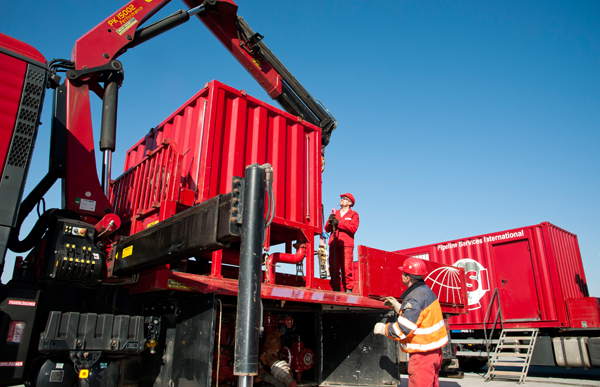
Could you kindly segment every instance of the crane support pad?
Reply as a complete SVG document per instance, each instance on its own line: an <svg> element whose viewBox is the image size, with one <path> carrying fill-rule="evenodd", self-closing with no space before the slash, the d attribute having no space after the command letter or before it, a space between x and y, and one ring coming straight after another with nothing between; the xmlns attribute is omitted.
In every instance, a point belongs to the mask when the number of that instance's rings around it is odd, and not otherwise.
<svg viewBox="0 0 600 387"><path fill-rule="evenodd" d="M115 249L116 253L112 262L112 274L117 276L134 274L139 271L174 262L225 247L227 242L240 235L235 228L223 226L226 221L230 225L230 206L226 205L225 200L221 203L223 195L217 196L129 237L121 239ZM224 229L230 232L223 233ZM225 195L230 200L231 196ZM219 222L223 224L219 228Z"/></svg>

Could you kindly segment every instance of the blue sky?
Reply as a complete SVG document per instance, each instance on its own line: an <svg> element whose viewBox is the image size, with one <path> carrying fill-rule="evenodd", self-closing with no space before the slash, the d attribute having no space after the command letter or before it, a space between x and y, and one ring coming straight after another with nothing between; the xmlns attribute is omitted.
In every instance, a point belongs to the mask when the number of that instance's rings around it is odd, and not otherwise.
<svg viewBox="0 0 600 387"><path fill-rule="evenodd" d="M323 199L325 211L337 206L340 193L353 192L362 223L356 236L357 243L386 250L395 250L531 225L547 221L578 235L591 296L600 297L600 206L597 195L600 190L600 1L415 2L411 1L238 1L239 12L256 32L265 36L264 42L315 97L322 101L339 122L326 153L326 170L323 176ZM113 178L120 174L126 150L213 78L272 104L271 100L200 22L192 20L186 24L122 55L126 78L120 92L117 149L114 159ZM69 57L76 40L126 3L119 1L66 1L44 2L26 0L2 4L0 31L35 46L48 59ZM50 101L47 97L26 191L30 191L47 171ZM58 186L47 197L47 207L60 206ZM165 16L183 7L183 3L171 2L158 16ZM2 278L5 283L11 276L12 253ZM95 100L92 113L99 128L100 106Z"/></svg>

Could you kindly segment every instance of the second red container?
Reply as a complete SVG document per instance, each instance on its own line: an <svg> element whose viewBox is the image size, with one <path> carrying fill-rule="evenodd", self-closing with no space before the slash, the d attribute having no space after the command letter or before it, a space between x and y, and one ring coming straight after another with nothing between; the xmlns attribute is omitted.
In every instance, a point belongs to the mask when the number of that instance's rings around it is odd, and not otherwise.
<svg viewBox="0 0 600 387"><path fill-rule="evenodd" d="M467 282L469 314L455 317L450 320L453 329L481 329L494 292L497 288L505 327L570 327L572 324L569 318L567 300L588 297L588 289L578 244L577 236L546 222L540 224L402 250L397 252L436 262L464 268ZM491 310L496 311L495 305Z"/></svg>

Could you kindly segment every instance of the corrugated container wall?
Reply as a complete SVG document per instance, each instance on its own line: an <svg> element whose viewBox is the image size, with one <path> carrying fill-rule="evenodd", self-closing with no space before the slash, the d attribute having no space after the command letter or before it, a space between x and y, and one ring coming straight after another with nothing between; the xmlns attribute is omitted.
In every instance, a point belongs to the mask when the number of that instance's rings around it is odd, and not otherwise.
<svg viewBox="0 0 600 387"><path fill-rule="evenodd" d="M469 314L453 317L450 322L453 329L481 329L495 289L498 289L503 319L506 327L569 327L566 300L587 297L588 293L586 280L576 235L572 234L549 223L545 222L536 225L402 250L397 252L436 262L465 268L468 292ZM494 321L488 317L488 322ZM493 306L494 314L497 309Z"/></svg>
<svg viewBox="0 0 600 387"><path fill-rule="evenodd" d="M245 166L255 163L261 164L270 163L274 170L273 186L276 210L271 236L275 243L296 238L299 229L318 234L320 227L321 189L321 164L320 159L321 129L298 118L217 81L212 81L135 145L128 150L124 169L125 173L138 167L162 146L173 150L178 156L178 167L172 169L174 174L179 174L179 189L188 189L188 196L193 195L193 203L200 203L219 194L225 194L231 191L231 180L233 176L245 176ZM116 198L117 213L129 220L138 212L142 213L152 200L159 201L163 199L153 199L143 205L134 203L133 198L123 199Z"/></svg>

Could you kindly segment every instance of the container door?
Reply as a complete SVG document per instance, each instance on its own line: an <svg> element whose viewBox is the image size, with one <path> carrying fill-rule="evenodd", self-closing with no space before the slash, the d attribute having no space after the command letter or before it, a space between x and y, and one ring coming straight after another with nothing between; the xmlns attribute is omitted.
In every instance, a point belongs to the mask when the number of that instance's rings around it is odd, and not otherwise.
<svg viewBox="0 0 600 387"><path fill-rule="evenodd" d="M535 280L531 255L528 240L512 242L493 246L496 261L497 271L496 283L500 290L500 297L502 308L502 312L504 321L517 321L540 320L540 311L535 283Z"/></svg>

